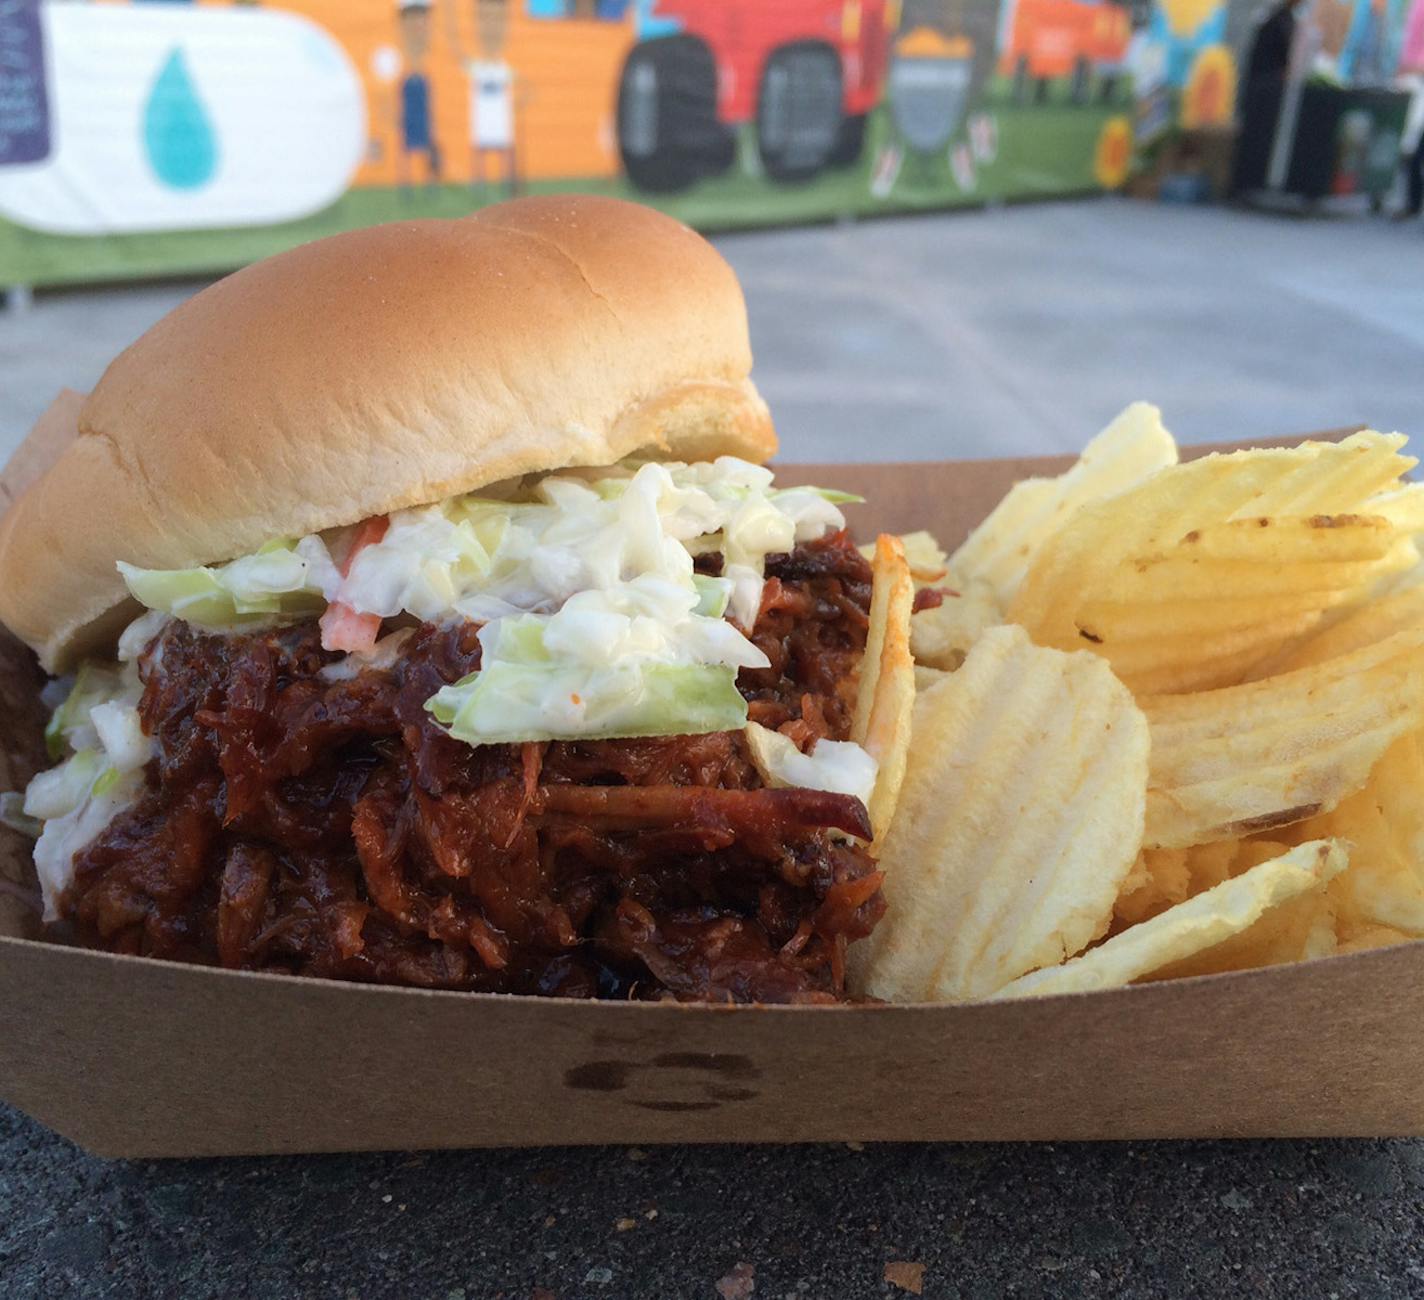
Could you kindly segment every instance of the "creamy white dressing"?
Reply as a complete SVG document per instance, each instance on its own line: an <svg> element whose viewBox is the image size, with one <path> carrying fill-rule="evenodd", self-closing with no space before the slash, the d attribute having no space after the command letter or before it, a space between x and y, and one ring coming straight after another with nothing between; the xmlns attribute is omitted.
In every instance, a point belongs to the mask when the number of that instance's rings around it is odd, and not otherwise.
<svg viewBox="0 0 1424 1300"><path fill-rule="evenodd" d="M816 789L854 796L868 806L878 772L877 760L857 743L819 739L809 754L803 753L787 736L750 722L745 730L754 763L768 786Z"/></svg>
<svg viewBox="0 0 1424 1300"><path fill-rule="evenodd" d="M66 813L43 819L43 828L34 848L33 855L43 900L45 922L53 922L59 918L58 901L73 880L75 856L96 838L118 814L135 802L143 788L142 772L130 772L101 792L92 789ZM25 808L28 815L38 815L30 812L30 802L27 795Z"/></svg>
<svg viewBox="0 0 1424 1300"><path fill-rule="evenodd" d="M416 630L412 626L399 629L376 642L368 654L347 654L319 670L319 676L328 681L343 681L353 679L365 670L388 670L395 665L409 640Z"/></svg>
<svg viewBox="0 0 1424 1300"><path fill-rule="evenodd" d="M469 743L690 733L741 728L747 709L734 683L739 669L767 667L769 660L737 627L721 617L697 612L707 594L697 585L646 573L627 582L575 592L551 615L524 613L489 621L480 629L481 671L439 692L427 706L456 737Z"/></svg>
<svg viewBox="0 0 1424 1300"><path fill-rule="evenodd" d="M125 630L119 641L120 664L109 666L86 664L57 705L46 733L53 755L68 755L58 765L36 775L25 791L22 813L43 823L33 852L47 921L56 920L58 899L73 879L73 860L117 815L136 800L144 785L143 770L155 754L154 740L143 731L137 705L142 693L136 659L161 626L161 622L146 614Z"/></svg>

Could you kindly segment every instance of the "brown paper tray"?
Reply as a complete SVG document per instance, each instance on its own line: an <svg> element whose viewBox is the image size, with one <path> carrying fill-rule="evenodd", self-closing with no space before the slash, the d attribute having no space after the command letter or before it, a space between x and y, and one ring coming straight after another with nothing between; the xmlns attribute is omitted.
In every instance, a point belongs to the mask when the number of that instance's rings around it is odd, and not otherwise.
<svg viewBox="0 0 1424 1300"><path fill-rule="evenodd" d="M16 901L0 893L0 1096L97 1154L129 1157L615 1142L1033 1139L1424 1134L1424 943L1271 970L1039 1000L946 1007L748 1008L605 1004L383 988L197 968L71 949L36 939ZM1018 476L1059 470L1063 459L892 466L794 466L782 478L861 489L872 503L855 509L857 531L930 527L952 545ZM0 644L0 789L20 788L40 756L38 673L28 653L7 637ZM0 831L0 873L17 880L28 868L25 842Z"/></svg>

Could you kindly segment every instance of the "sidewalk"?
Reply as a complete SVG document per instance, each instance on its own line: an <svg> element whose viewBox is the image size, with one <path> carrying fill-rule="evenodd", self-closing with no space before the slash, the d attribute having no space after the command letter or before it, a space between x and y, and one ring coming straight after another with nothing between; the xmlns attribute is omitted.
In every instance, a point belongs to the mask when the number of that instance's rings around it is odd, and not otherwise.
<svg viewBox="0 0 1424 1300"><path fill-rule="evenodd" d="M718 243L742 277L749 302L758 381L778 420L785 459L922 459L1075 449L1120 407L1141 396L1160 404L1172 431L1185 442L1309 431L1362 422L1424 435L1424 226L1367 220L1308 220L1110 200L1054 204L722 237ZM176 284L43 294L27 314L0 317L0 456L8 452L59 386L92 386L109 358L200 284Z"/></svg>

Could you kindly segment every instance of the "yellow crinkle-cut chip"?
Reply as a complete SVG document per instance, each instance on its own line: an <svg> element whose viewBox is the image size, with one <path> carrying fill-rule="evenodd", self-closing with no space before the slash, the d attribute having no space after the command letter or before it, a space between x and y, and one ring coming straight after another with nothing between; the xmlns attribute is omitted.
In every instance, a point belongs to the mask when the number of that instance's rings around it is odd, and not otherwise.
<svg viewBox="0 0 1424 1300"><path fill-rule="evenodd" d="M1366 785L1329 811L1290 828L1293 841L1333 835L1352 843L1350 869L1332 883L1330 892L1336 904L1342 940L1348 942L1358 935L1381 926L1414 937L1424 936L1424 740L1416 730L1397 739L1370 772Z"/></svg>
<svg viewBox="0 0 1424 1300"><path fill-rule="evenodd" d="M1349 611L1345 616L1317 634L1291 647L1276 660L1250 676L1255 679L1314 666L1372 644L1414 626L1424 625L1424 584L1416 583L1383 595Z"/></svg>
<svg viewBox="0 0 1424 1300"><path fill-rule="evenodd" d="M945 595L940 605L917 612L911 619L911 649L916 663L951 672L959 667L968 651L985 631L1004 622L991 585L979 580L971 580L952 593Z"/></svg>
<svg viewBox="0 0 1424 1300"><path fill-rule="evenodd" d="M916 586L933 585L944 580L947 574L947 555L936 538L928 531L921 530L898 536ZM876 543L866 543L857 548L866 560L874 561L876 552Z"/></svg>
<svg viewBox="0 0 1424 1300"><path fill-rule="evenodd" d="M1056 966L1033 971L999 991L998 997L1014 998L1110 989L1169 972L1196 973L1187 963L1252 929L1279 907L1316 889L1343 870L1348 860L1347 847L1335 840L1309 842L1257 866L1118 934L1080 956Z"/></svg>
<svg viewBox="0 0 1424 1300"><path fill-rule="evenodd" d="M1132 403L1089 443L1074 466L1054 479L1030 478L1017 483L952 556L949 563L952 584L961 585L975 579L987 583L1001 606L1013 599L1030 566L1046 544L1081 506L1122 492L1160 468L1178 463L1176 444L1162 424L1160 410L1146 402Z"/></svg>
<svg viewBox="0 0 1424 1300"><path fill-rule="evenodd" d="M1419 557L1412 538L1424 528L1424 486L1400 487L1400 477L1416 462L1397 453L1403 438L1362 432L1340 442L1216 455L1163 469L1115 496L1081 506L1038 554L1005 616L1026 628L1037 643L1064 649L1090 648L1110 661L1123 680L1138 694L1165 694L1210 689L1240 682L1256 667L1317 626L1328 611L1363 600L1380 582L1413 566Z"/></svg>
<svg viewBox="0 0 1424 1300"><path fill-rule="evenodd" d="M1152 731L1152 760L1144 843L1148 848L1177 848L1271 831L1329 810L1364 785L1374 765L1397 738L1424 725L1424 625L1417 624L1358 650L1290 673L1247 684L1191 694L1152 697L1140 700Z"/></svg>
<svg viewBox="0 0 1424 1300"><path fill-rule="evenodd" d="M872 563L873 585L867 637L850 739L862 745L877 761L878 771L868 811L878 844L892 821L904 776L916 693L914 663L910 650L910 626L915 588L903 546L898 538L883 534L878 538Z"/></svg>
<svg viewBox="0 0 1424 1300"><path fill-rule="evenodd" d="M1282 852L1292 844L1284 843L1278 846L1263 840L1234 839L1175 849L1144 849L1126 880L1115 906L1114 929L1137 924Z"/></svg>
<svg viewBox="0 0 1424 1300"><path fill-rule="evenodd" d="M856 986L889 1000L959 1000L984 996L1028 971L1069 957L1106 931L1121 883L1137 855L1141 837L1148 754L1147 724L1133 699L1100 658L1034 647L1020 628L1002 627L984 633L959 670L921 694L915 709L915 737L899 808L880 855L888 912L870 938L850 950Z"/></svg>

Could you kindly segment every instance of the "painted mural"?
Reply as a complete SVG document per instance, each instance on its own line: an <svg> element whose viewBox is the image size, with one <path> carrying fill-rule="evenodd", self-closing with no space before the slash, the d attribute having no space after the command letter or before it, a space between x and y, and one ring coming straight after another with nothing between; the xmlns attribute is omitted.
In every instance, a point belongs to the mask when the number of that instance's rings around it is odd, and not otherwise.
<svg viewBox="0 0 1424 1300"><path fill-rule="evenodd" d="M1228 6L1216 0L1157 0L1148 11L1141 27L1134 37L1130 60L1136 99L1135 137L1142 144L1175 127L1194 128L1226 125L1232 120L1236 98L1237 54L1227 42Z"/></svg>
<svg viewBox="0 0 1424 1300"><path fill-rule="evenodd" d="M222 269L335 230L413 215L457 215L513 194L575 188L642 198L708 229L1081 192L1123 184L1143 143L1168 128L1229 122L1237 84L1228 7L1219 0L247 0L95 0L0 0L0 283L41 283Z"/></svg>

